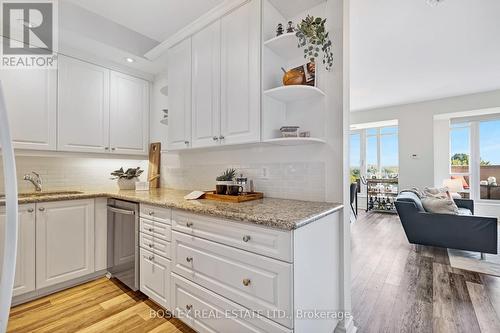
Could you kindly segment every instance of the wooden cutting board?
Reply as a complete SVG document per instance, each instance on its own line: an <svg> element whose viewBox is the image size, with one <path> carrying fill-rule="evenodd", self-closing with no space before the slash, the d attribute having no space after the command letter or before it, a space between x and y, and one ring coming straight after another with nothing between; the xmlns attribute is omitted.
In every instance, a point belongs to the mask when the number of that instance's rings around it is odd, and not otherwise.
<svg viewBox="0 0 500 333"><path fill-rule="evenodd" d="M148 182L150 182L150 188L160 188L160 175L161 153L161 143L150 143L149 156Z"/></svg>
<svg viewBox="0 0 500 333"><path fill-rule="evenodd" d="M255 200L262 199L264 196L264 194L260 192L255 192L247 193L235 196L227 195L220 195L215 193L217 192L213 191L208 191L207 193L206 191L204 198L208 200L212 200L216 201L227 202L237 203Z"/></svg>

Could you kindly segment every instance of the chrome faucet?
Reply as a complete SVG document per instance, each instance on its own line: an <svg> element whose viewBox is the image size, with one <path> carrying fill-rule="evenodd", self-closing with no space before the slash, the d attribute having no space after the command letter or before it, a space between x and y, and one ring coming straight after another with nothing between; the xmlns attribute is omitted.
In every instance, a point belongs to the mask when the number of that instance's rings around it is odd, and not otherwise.
<svg viewBox="0 0 500 333"><path fill-rule="evenodd" d="M40 175L40 174L37 173L33 171L32 170L31 174L25 174L23 180L31 182L34 186L36 191L38 192L42 191L42 179Z"/></svg>

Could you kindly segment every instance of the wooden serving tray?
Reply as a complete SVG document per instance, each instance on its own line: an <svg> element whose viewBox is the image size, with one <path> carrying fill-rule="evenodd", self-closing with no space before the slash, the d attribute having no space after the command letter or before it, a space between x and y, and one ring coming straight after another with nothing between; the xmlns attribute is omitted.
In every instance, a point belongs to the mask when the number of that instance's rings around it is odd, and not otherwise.
<svg viewBox="0 0 500 333"><path fill-rule="evenodd" d="M206 191L204 198L210 200L225 202L237 203L255 200L262 199L264 196L264 194L260 192L254 192L243 194L241 194L236 196L226 195L222 195L216 194L216 191L208 191L207 193Z"/></svg>

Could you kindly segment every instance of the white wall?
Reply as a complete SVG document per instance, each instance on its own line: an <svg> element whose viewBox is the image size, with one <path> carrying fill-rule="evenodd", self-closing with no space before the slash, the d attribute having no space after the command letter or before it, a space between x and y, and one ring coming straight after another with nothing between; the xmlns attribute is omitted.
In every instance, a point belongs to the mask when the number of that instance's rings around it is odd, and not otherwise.
<svg viewBox="0 0 500 333"><path fill-rule="evenodd" d="M399 150L400 184L401 189L416 187L422 188L426 186L434 185L435 181L434 176L435 155L434 146L434 116L441 114L489 108L500 106L500 89L496 91L467 95L424 102L363 111L351 112L351 124L363 123L397 119L399 124ZM412 159L412 154L417 154L417 159ZM442 154L436 153L437 158L441 158Z"/></svg>

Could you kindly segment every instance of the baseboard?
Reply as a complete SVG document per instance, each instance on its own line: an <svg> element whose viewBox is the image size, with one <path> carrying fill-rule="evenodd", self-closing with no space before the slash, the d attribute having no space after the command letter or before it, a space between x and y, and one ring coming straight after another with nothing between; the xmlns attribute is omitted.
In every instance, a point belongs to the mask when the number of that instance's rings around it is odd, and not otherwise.
<svg viewBox="0 0 500 333"><path fill-rule="evenodd" d="M352 316L349 317L339 322L334 331L334 333L355 333L357 332L357 328L354 325L354 321Z"/></svg>
<svg viewBox="0 0 500 333"><path fill-rule="evenodd" d="M105 276L108 270L103 270L85 276L44 288L13 297L12 302L12 306L20 305L21 304L32 301L37 299L57 292L63 290L100 278Z"/></svg>

